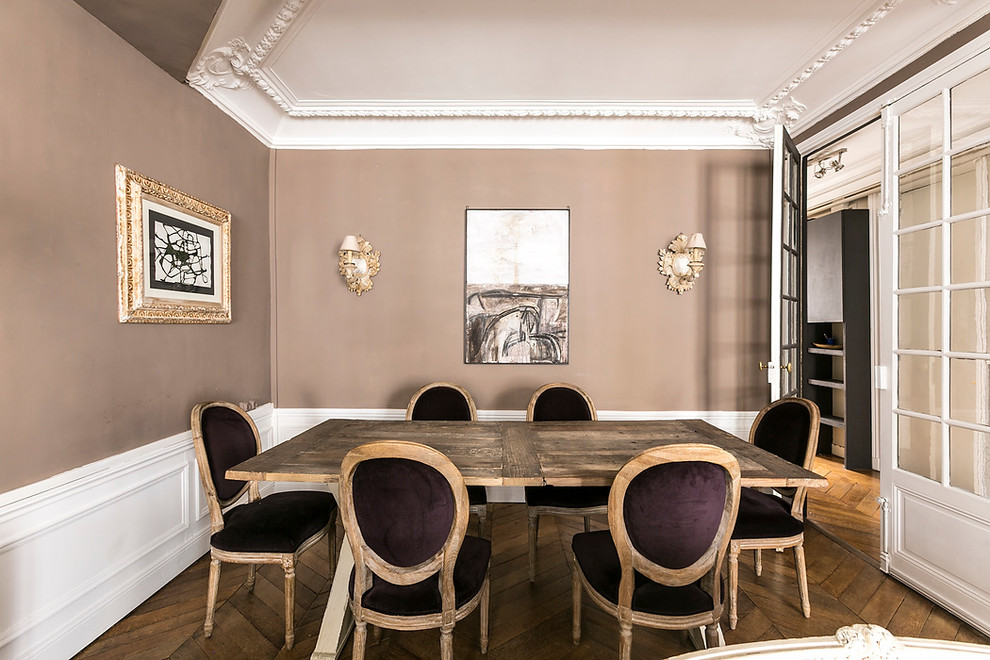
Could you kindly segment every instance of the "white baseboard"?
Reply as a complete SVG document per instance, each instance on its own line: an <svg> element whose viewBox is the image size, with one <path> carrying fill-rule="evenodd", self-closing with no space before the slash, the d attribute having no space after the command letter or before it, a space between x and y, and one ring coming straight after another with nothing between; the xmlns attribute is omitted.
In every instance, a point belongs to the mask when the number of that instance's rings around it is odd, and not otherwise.
<svg viewBox="0 0 990 660"><path fill-rule="evenodd" d="M190 430L0 495L0 659L69 659L209 550L209 520L196 464ZM273 444L273 408L269 403L251 412L266 445Z"/></svg>
<svg viewBox="0 0 990 660"><path fill-rule="evenodd" d="M334 408L304 409L279 408L276 413L275 432L276 442L281 443L329 419L404 420L405 409L356 409ZM603 421L620 420L647 420L702 419L723 430L743 439L747 438L758 411L608 411L598 410L598 418ZM524 502L524 489L521 487L486 487L490 502ZM526 413L522 410L478 410L479 421L525 421Z"/></svg>

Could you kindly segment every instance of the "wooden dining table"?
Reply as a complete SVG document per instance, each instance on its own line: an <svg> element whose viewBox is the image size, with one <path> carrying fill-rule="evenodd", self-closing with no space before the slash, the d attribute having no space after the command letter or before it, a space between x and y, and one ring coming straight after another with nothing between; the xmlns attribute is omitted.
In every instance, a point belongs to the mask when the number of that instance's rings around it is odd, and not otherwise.
<svg viewBox="0 0 990 660"><path fill-rule="evenodd" d="M700 419L633 421L574 421L534 422L512 421L468 422L330 419L227 470L228 479L325 483L335 492L342 458L350 449L363 443L385 440L403 440L424 443L446 454L460 470L467 485L494 486L608 486L624 464L640 452L655 446L690 443L707 443L729 451L739 462L743 487L827 487L827 479L765 451ZM317 645L311 657L315 660L335 659L350 627L347 586L354 559L346 542L341 549Z"/></svg>

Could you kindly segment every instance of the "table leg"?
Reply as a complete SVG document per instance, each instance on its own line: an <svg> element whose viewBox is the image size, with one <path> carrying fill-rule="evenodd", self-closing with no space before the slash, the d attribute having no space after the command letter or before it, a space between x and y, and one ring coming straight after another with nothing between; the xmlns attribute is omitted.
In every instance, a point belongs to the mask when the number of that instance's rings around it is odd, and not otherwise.
<svg viewBox="0 0 990 660"><path fill-rule="evenodd" d="M311 660L335 660L339 655L354 624L349 604L348 583L351 571L354 565L353 558L349 544L345 538L341 546L334 577L315 650L311 656Z"/></svg>

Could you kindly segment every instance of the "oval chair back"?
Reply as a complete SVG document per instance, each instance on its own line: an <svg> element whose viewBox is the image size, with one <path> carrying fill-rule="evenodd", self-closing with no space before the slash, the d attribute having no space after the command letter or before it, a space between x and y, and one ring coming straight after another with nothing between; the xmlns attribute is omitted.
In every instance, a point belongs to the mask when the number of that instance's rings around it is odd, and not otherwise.
<svg viewBox="0 0 990 660"><path fill-rule="evenodd" d="M435 382L424 386L413 395L407 407L406 414L406 420L457 421L477 421L477 410L472 397L464 388L452 383L444 382Z"/></svg>
<svg viewBox="0 0 990 660"><path fill-rule="evenodd" d="M622 567L622 584L619 597L620 606L630 606L636 571L661 585L678 586L690 584L709 574L714 579L712 595L717 603L720 599L718 574L727 549L738 508L740 488L740 472L737 460L728 452L709 445L691 443L659 447L648 450L630 460L620 471L614 480L609 500L609 524Z"/></svg>
<svg viewBox="0 0 990 660"><path fill-rule="evenodd" d="M788 397L774 401L760 411L751 428L750 435L750 442L759 447L810 471L815 457L820 426L820 412L818 406L810 400L798 397ZM791 513L799 519L803 519L807 487L775 489L791 501Z"/></svg>
<svg viewBox="0 0 990 660"><path fill-rule="evenodd" d="M527 409L527 421L579 421L584 420L597 421L597 414L594 404L589 396L580 388L571 384L558 382L546 384L539 388L532 396Z"/></svg>
<svg viewBox="0 0 990 660"><path fill-rule="evenodd" d="M452 634L455 622L482 604L482 650L487 650L488 567L492 548L487 540L466 536L470 502L461 473L444 454L427 446L406 441L382 441L362 445L350 451L342 460L339 488L344 529L355 563L351 587L351 606L356 625L353 658L363 658L367 623L400 630L441 628L441 657L452 659ZM463 563L457 560L463 550Z"/></svg>

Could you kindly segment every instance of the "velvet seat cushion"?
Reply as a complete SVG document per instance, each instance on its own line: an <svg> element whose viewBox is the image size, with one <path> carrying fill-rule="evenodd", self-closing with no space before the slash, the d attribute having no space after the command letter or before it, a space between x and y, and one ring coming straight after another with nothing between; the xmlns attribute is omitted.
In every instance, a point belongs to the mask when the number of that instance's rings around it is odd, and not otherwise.
<svg viewBox="0 0 990 660"><path fill-rule="evenodd" d="M295 552L303 542L324 528L336 514L337 502L330 493L307 491L294 491L273 494L254 502L235 506L224 513L224 528L211 536L211 545L215 548L230 552L259 552L288 553Z"/></svg>
<svg viewBox="0 0 990 660"><path fill-rule="evenodd" d="M420 582L405 586L392 584L372 573L372 583L362 597L362 607L384 614L404 616L417 616L441 612L441 599L438 576L434 575ZM460 607L476 596L483 587L491 556L491 545L488 540L472 536L465 536L456 560L453 577L456 607ZM354 597L354 571L352 570L349 585L349 594Z"/></svg>
<svg viewBox="0 0 990 660"><path fill-rule="evenodd" d="M732 539L786 538L801 534L804 530L804 523L791 515L789 503L782 498L749 488L742 488L736 525L732 534Z"/></svg>
<svg viewBox="0 0 990 660"><path fill-rule="evenodd" d="M525 491L525 499L527 506L541 506L567 508L578 508L602 506L607 506L609 497L610 487L566 487L544 486L526 486Z"/></svg>
<svg viewBox="0 0 990 660"><path fill-rule="evenodd" d="M605 530L576 534L571 541L575 559L591 587L608 601L617 605L621 568L617 552L610 531ZM666 616L686 616L712 611L714 606L712 596L701 588L700 581L684 586L676 587L661 585L636 572L632 606L634 611Z"/></svg>

